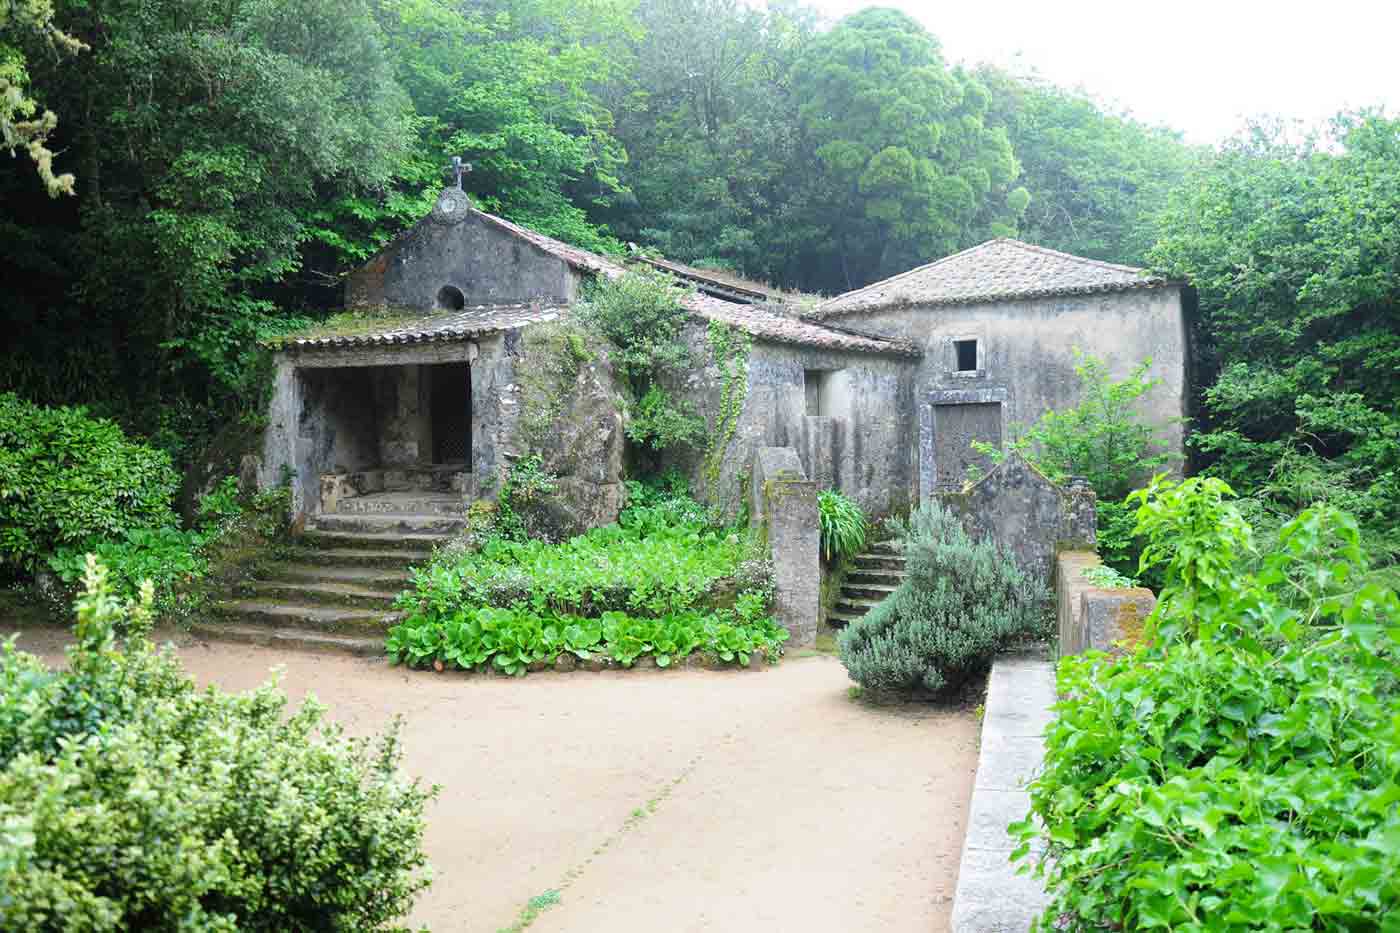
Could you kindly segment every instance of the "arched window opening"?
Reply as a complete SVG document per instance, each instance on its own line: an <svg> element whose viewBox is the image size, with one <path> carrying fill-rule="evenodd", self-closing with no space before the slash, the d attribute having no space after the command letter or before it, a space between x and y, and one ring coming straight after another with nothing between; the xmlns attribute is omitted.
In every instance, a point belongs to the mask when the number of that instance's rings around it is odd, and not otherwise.
<svg viewBox="0 0 1400 933"><path fill-rule="evenodd" d="M451 285L445 285L439 291L437 297L437 308L445 310L462 310L465 306L465 297L461 290Z"/></svg>

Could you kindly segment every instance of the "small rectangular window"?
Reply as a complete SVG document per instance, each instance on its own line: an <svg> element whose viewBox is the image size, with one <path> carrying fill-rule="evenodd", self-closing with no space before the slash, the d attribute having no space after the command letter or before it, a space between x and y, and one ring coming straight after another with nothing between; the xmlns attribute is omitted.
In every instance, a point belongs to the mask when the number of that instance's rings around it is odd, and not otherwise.
<svg viewBox="0 0 1400 933"><path fill-rule="evenodd" d="M829 375L828 371L804 369L805 414L809 416L820 416L827 413L823 411L823 397L826 387L826 380Z"/></svg>
<svg viewBox="0 0 1400 933"><path fill-rule="evenodd" d="M954 345L956 360L956 371L961 372L974 372L978 370L978 353L977 342L974 338L965 340L954 340Z"/></svg>

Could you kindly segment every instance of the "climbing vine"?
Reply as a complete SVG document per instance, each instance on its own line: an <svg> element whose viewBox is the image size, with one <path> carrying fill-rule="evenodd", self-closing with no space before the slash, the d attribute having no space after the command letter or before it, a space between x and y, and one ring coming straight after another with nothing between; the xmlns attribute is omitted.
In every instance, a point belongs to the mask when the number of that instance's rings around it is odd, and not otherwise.
<svg viewBox="0 0 1400 933"><path fill-rule="evenodd" d="M707 335L709 346L719 371L721 390L717 418L707 446L704 461L704 478L707 495L711 502L717 502L724 454L735 435L747 392L747 366L752 345L752 337L725 323L713 320L709 323Z"/></svg>

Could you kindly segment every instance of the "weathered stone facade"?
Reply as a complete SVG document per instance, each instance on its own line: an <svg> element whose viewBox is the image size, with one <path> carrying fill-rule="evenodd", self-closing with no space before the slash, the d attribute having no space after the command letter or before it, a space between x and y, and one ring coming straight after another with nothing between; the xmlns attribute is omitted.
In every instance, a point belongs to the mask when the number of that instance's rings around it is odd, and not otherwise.
<svg viewBox="0 0 1400 933"><path fill-rule="evenodd" d="M1189 385L1187 379L1187 336L1181 285L1156 288L931 307L910 306L837 317L836 322L867 332L909 341L924 349L923 357L910 368L908 396L918 418L918 483L922 494L961 485L963 461L949 468L945 460L953 448L940 443L941 425L955 419L938 417L964 406L996 406L1001 437L984 428L969 435L972 439L1003 440L1015 425L1032 425L1047 411L1068 409L1080 401L1080 382L1075 370L1077 351L1105 360L1111 377L1124 378L1138 363L1152 359L1151 376L1163 382L1139 402L1144 420L1155 425L1169 452L1181 453ZM955 342L976 341L976 369L959 371Z"/></svg>
<svg viewBox="0 0 1400 933"><path fill-rule="evenodd" d="M669 387L707 418L707 444L724 444L715 472L707 450L675 453L666 464L682 469L690 478L692 488L734 515L743 497L745 476L759 448L790 447L798 452L805 475L824 488L840 488L875 516L906 508L913 483L913 460L907 439L913 431L905 358L868 352L843 351L754 340L745 369L742 407L729 437L721 434L723 377L707 337L708 323L696 323L686 329L685 339L697 364L680 384ZM812 406L809 395L817 381L821 383L819 400Z"/></svg>
<svg viewBox="0 0 1400 933"><path fill-rule="evenodd" d="M1083 570L1102 565L1099 556L1091 550L1067 550L1058 555L1056 562L1055 583L1057 598L1058 650L1061 657L1091 650L1118 652L1131 649L1143 641L1147 619L1156 607L1156 599L1151 590L1144 587L1105 588L1097 586L1083 576Z"/></svg>

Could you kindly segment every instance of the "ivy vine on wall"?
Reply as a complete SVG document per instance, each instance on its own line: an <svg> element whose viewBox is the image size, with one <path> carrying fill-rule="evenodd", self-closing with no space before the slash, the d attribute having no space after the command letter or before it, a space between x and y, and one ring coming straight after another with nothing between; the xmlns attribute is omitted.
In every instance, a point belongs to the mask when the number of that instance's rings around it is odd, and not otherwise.
<svg viewBox="0 0 1400 933"><path fill-rule="evenodd" d="M748 362L752 345L752 336L725 323L713 320L708 324L707 338L711 352L719 371L721 391L717 417L706 448L703 473L707 497L712 502L717 502L724 454L736 434L740 415L747 395L748 379Z"/></svg>

